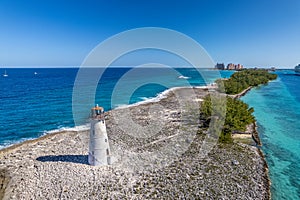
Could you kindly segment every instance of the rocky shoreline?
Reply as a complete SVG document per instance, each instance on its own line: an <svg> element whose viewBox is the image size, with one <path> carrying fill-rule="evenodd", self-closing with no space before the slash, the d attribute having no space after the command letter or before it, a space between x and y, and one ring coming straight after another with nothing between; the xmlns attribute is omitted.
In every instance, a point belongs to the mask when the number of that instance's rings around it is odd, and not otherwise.
<svg viewBox="0 0 300 200"><path fill-rule="evenodd" d="M29 141L4 149L0 151L0 198L7 199L179 199L270 199L269 188L270 184L267 172L267 166L262 153L257 147L239 143L229 144L215 144L205 157L201 151L207 140L207 135L199 126L199 122L196 110L199 102L210 90L199 88L178 88L171 91L158 101L146 103L110 111L106 113L106 119L107 129L112 155L115 161L111 166L95 167L87 165L88 139L88 131L68 131L47 135L38 139Z"/></svg>

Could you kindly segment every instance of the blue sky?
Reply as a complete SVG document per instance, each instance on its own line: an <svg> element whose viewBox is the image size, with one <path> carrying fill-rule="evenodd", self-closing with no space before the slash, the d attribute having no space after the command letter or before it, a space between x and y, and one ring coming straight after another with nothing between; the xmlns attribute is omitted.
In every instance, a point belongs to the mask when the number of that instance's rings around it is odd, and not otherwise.
<svg viewBox="0 0 300 200"><path fill-rule="evenodd" d="M211 56L215 62L222 62L227 63L231 62L244 64L246 66L271 66L291 68L300 62L300 0L215 0L179 1L157 0L124 1L60 0L0 0L0 66L79 66L92 49L101 42L111 36L125 30L142 27L162 27L172 29L184 33L199 42ZM117 64L134 65L133 57ZM167 60L173 56L166 56Z"/></svg>

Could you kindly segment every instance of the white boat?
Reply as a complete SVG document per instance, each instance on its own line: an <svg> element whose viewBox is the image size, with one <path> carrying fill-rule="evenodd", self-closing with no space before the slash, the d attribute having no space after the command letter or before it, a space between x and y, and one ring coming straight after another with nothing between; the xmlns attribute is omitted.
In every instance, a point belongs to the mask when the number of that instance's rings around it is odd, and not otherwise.
<svg viewBox="0 0 300 200"><path fill-rule="evenodd" d="M8 77L8 75L6 71L6 69L3 75L3 77Z"/></svg>
<svg viewBox="0 0 300 200"><path fill-rule="evenodd" d="M180 79L189 79L191 77L188 77L180 75L180 76L177 77Z"/></svg>
<svg viewBox="0 0 300 200"><path fill-rule="evenodd" d="M34 75L37 75L39 73L35 72L34 71Z"/></svg>
<svg viewBox="0 0 300 200"><path fill-rule="evenodd" d="M295 72L296 72L300 73L300 64L298 64L295 68Z"/></svg>

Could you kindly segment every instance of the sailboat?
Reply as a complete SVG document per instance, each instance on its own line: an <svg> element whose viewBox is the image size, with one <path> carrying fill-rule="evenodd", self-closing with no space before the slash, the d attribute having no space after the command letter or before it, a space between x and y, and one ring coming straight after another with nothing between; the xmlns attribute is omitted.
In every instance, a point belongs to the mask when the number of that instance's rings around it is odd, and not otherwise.
<svg viewBox="0 0 300 200"><path fill-rule="evenodd" d="M8 77L8 75L5 69L5 74L4 72L3 77Z"/></svg>

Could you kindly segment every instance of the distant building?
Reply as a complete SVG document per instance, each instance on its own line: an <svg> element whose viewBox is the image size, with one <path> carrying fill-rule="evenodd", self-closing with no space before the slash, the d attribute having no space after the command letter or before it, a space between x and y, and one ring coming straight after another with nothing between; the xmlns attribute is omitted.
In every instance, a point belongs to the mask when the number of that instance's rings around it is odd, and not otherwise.
<svg viewBox="0 0 300 200"><path fill-rule="evenodd" d="M216 69L220 70L224 70L225 68L225 67L224 63L217 63L215 67Z"/></svg>
<svg viewBox="0 0 300 200"><path fill-rule="evenodd" d="M226 68L228 70L235 70L235 65L233 63L229 63Z"/></svg>
<svg viewBox="0 0 300 200"><path fill-rule="evenodd" d="M243 69L243 65L239 64L238 63L235 67L236 70L240 70Z"/></svg>
<svg viewBox="0 0 300 200"><path fill-rule="evenodd" d="M243 65L239 64L236 65L232 63L229 63L226 68L228 70L240 70L244 68Z"/></svg>

